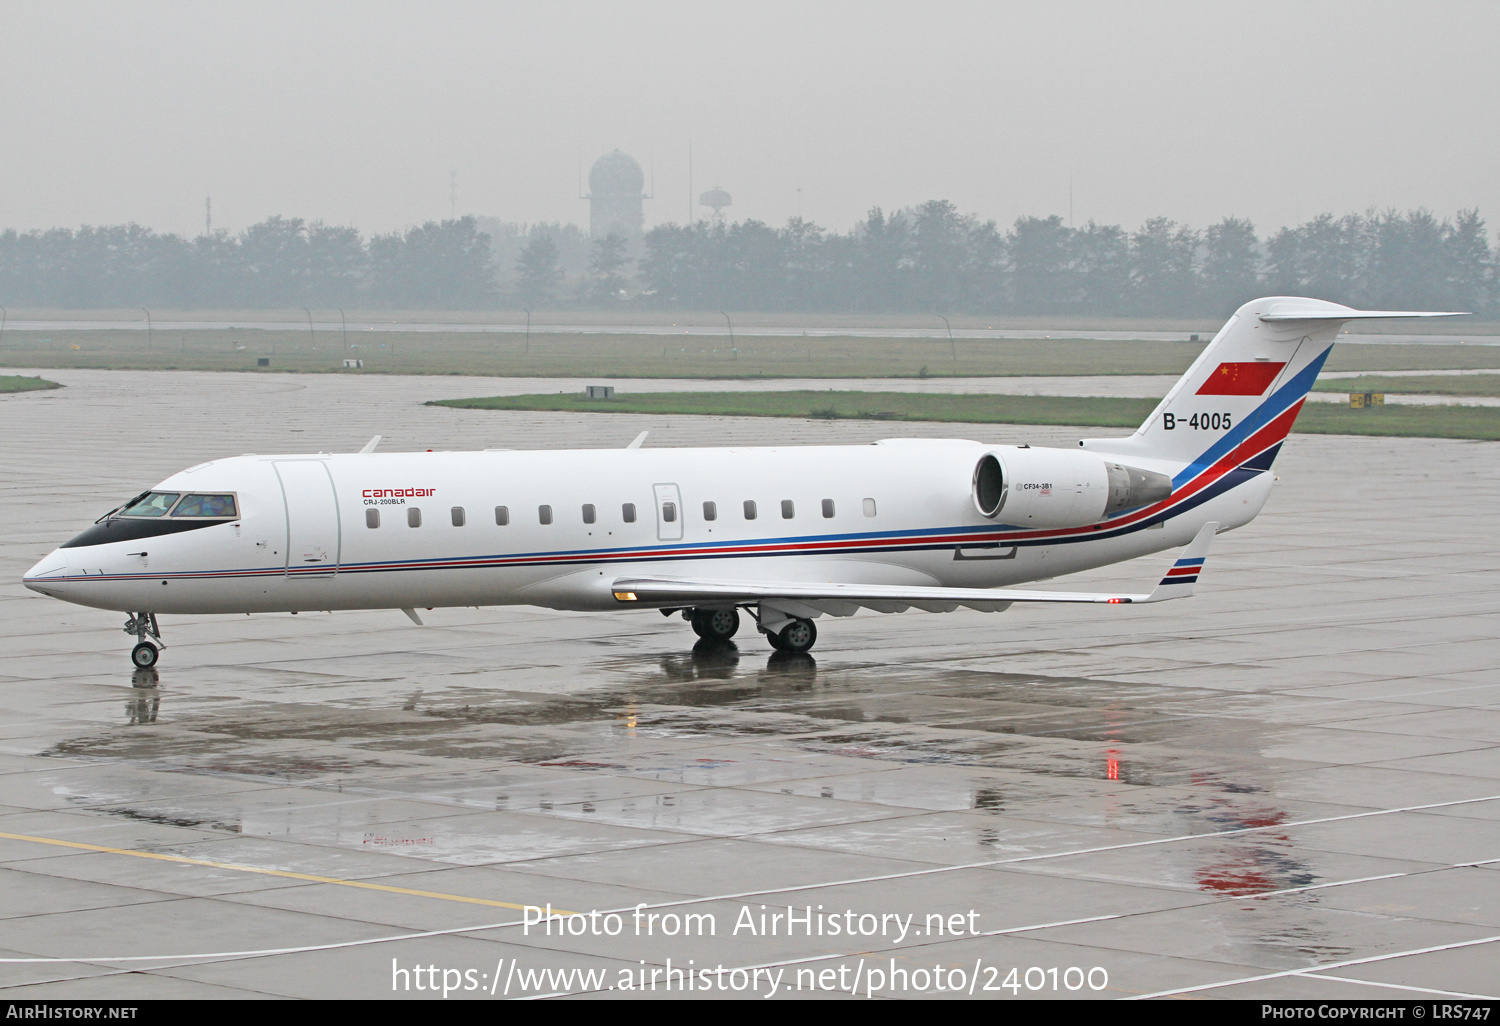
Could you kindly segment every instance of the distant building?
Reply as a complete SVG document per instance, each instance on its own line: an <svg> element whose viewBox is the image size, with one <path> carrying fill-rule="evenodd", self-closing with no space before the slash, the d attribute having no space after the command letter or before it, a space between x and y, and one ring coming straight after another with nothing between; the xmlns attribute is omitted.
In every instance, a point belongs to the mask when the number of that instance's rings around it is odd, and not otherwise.
<svg viewBox="0 0 1500 1026"><path fill-rule="evenodd" d="M614 233L623 237L634 247L642 237L644 216L643 208L645 177L638 161L617 149L595 160L589 174L590 236L597 240Z"/></svg>

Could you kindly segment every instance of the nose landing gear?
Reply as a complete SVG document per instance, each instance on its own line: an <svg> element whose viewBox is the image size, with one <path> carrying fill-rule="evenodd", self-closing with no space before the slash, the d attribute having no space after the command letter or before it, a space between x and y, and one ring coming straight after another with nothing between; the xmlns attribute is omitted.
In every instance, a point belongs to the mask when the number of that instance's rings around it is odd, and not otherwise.
<svg viewBox="0 0 1500 1026"><path fill-rule="evenodd" d="M129 617L123 627L125 633L135 636L138 640L131 653L131 661L136 668L144 670L154 667L157 662L160 648L167 647L161 638L159 627L154 613L138 612ZM155 644L147 640L148 636L154 640Z"/></svg>

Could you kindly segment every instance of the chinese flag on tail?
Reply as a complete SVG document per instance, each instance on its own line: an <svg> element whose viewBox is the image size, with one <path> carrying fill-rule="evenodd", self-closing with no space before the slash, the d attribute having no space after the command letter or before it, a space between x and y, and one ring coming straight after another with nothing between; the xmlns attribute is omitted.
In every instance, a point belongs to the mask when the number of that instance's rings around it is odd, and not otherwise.
<svg viewBox="0 0 1500 1026"><path fill-rule="evenodd" d="M1197 395L1260 396L1270 386L1285 365L1284 363L1255 361L1251 362L1222 362L1198 390Z"/></svg>

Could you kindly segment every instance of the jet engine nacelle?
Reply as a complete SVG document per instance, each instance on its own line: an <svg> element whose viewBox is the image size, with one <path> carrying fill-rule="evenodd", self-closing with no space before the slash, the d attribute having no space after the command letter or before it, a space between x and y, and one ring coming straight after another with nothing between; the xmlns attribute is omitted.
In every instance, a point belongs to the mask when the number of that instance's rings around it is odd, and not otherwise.
<svg viewBox="0 0 1500 1026"><path fill-rule="evenodd" d="M976 508L983 516L1017 526L1047 529L1087 526L1103 520L1105 516L1168 499L1173 488L1169 476L1106 460L1097 454L1072 450L1017 447L990 450L975 465L971 490Z"/></svg>

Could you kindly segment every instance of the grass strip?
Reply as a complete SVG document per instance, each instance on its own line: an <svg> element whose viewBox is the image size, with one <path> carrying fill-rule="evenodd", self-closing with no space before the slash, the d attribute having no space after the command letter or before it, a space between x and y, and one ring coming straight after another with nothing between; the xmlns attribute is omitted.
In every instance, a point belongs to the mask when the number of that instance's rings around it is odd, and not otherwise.
<svg viewBox="0 0 1500 1026"><path fill-rule="evenodd" d="M269 373L430 374L506 376L710 379L972 377L978 376L1136 374L1181 375L1204 347L1202 341L1096 340L1060 336L1042 339L965 339L849 336L737 336L735 344L716 336L583 332L524 334L517 332L418 331L343 332L325 322L310 330L158 328L154 333L120 329L5 331L0 354L10 367L211 370ZM1381 344L1342 342L1332 352L1326 369L1375 373L1404 370L1500 368L1500 346L1443 343ZM364 362L361 369L344 369L345 358Z"/></svg>
<svg viewBox="0 0 1500 1026"><path fill-rule="evenodd" d="M1500 374L1470 374L1466 375L1445 375L1392 377L1376 375L1363 375L1355 378L1318 381L1314 390L1322 392L1374 392L1396 394L1433 395L1468 397L1500 397Z"/></svg>
<svg viewBox="0 0 1500 1026"><path fill-rule="evenodd" d="M469 409L781 417L829 419L907 420L936 422L1049 424L1107 427L1135 427L1152 411L1158 400L1121 398L1085 398L972 394L968 395L810 390L779 392L678 392L617 395L611 400L589 400L581 393L544 394L435 401L429 404Z"/></svg>
<svg viewBox="0 0 1500 1026"><path fill-rule="evenodd" d="M1124 398L938 394L838 391L791 391L787 392L686 392L623 394L609 400L590 400L580 393L485 397L431 401L428 405L480 410L738 416L1079 426L1106 428L1136 428L1152 411L1159 400ZM1360 411L1336 404L1305 404L1293 430L1304 433L1500 440L1500 408L1445 406L1386 406Z"/></svg>
<svg viewBox="0 0 1500 1026"><path fill-rule="evenodd" d="M0 393L8 393L61 388L60 384L49 380L43 379L38 376L0 375Z"/></svg>

